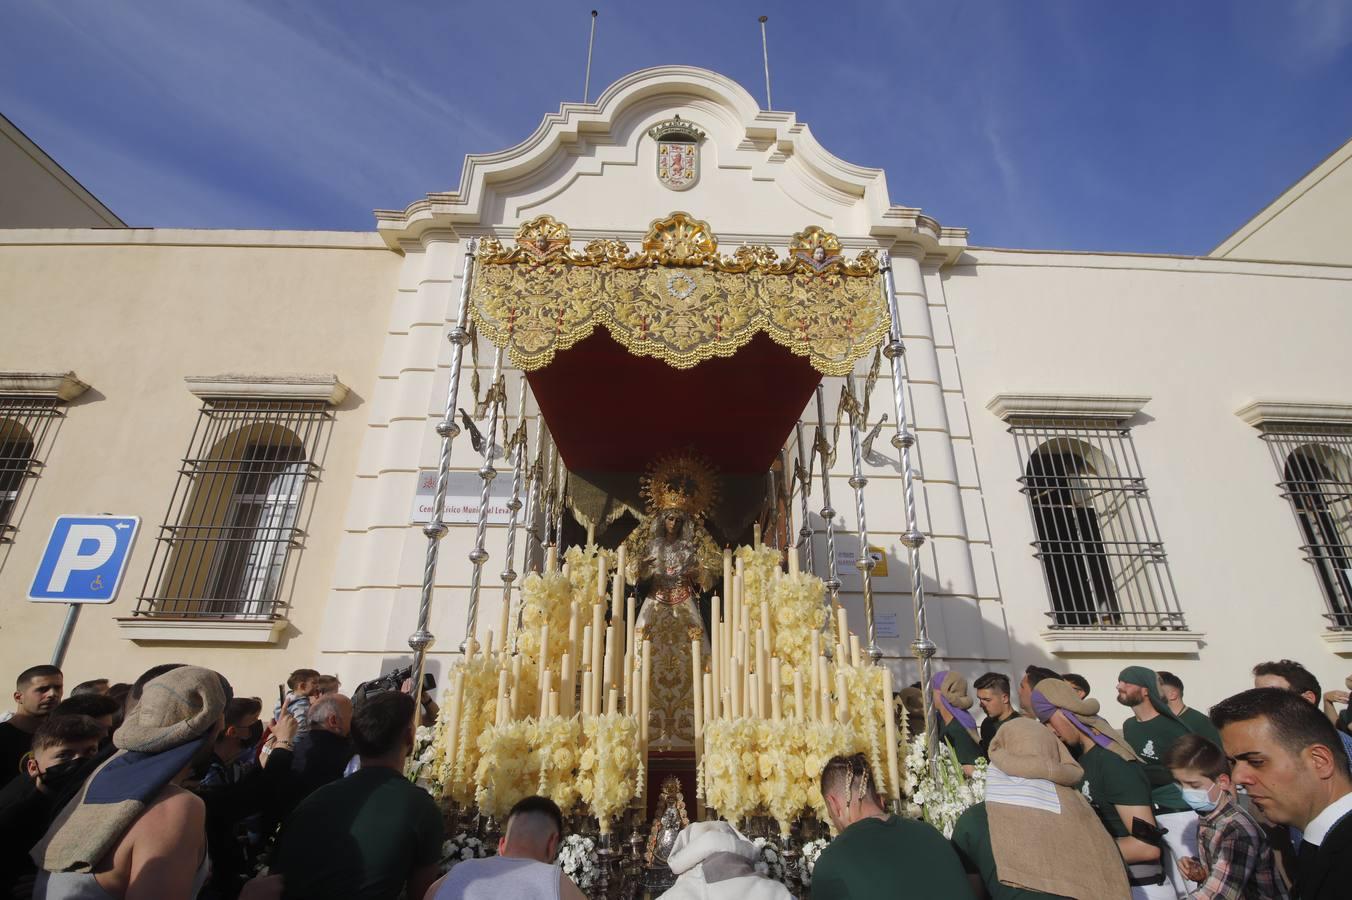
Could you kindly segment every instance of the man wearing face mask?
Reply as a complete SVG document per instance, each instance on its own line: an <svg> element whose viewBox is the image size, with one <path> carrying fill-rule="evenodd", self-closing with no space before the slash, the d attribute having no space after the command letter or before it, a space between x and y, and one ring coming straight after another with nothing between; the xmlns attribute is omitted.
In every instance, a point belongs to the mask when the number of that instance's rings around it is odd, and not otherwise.
<svg viewBox="0 0 1352 900"><path fill-rule="evenodd" d="M255 746L262 735L263 725L259 718L262 706L260 698L235 698L227 704L225 712L225 725L216 739L213 757L198 786L207 790L238 783L252 766L252 754L245 752Z"/></svg>
<svg viewBox="0 0 1352 900"><path fill-rule="evenodd" d="M85 715L52 715L46 719L33 736L33 748L25 763L28 777L14 778L0 793L0 898L31 898L37 870L28 855L29 849L41 839L57 810L58 801L68 799L69 789L86 777L91 769L90 761L97 754L104 731L101 724Z"/></svg>

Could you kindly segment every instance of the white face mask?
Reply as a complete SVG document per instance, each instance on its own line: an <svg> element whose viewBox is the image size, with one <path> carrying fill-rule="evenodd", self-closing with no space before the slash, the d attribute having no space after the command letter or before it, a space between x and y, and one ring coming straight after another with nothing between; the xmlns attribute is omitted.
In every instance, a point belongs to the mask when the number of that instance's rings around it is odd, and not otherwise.
<svg viewBox="0 0 1352 900"><path fill-rule="evenodd" d="M1199 813L1205 813L1213 811L1217 805L1217 801L1211 799L1212 791L1219 786L1213 783L1210 789L1181 788L1181 793L1185 802L1195 811Z"/></svg>

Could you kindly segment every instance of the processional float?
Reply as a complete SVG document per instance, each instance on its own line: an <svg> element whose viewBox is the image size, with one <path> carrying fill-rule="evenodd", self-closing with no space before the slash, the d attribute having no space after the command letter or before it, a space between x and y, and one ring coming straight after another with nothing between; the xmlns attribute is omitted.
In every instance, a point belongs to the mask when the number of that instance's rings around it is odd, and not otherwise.
<svg viewBox="0 0 1352 900"><path fill-rule="evenodd" d="M541 415L532 459L527 432L526 381L602 330L631 357L654 358L676 372L751 350L810 370L790 387L815 404L817 426L807 451L799 416L794 481L799 492L800 528L788 552L790 580L817 572L808 507L813 468L819 467L827 564L811 647L822 655L787 674L753 642L772 643L773 624L754 629L742 589L760 561L773 558L773 568L756 585L772 593L782 582L778 552L762 555L759 538L724 564L722 613L715 596L711 646L691 633L697 759L709 764L711 738L733 740L737 716L753 706L780 719L780 690L793 681L793 719L845 724L850 678L871 679L866 669L877 671L890 696L890 671L878 668L883 655L877 636L861 439L881 358L889 360L896 423L891 443L899 451L915 637L911 645L924 685L930 684L935 646L928 633L911 451L915 444L906 403L903 336L891 255L866 249L849 260L835 236L815 226L794 235L784 258L767 247L740 246L731 256L720 255L710 226L681 212L654 222L637 252L620 240L595 240L577 250L565 225L543 215L522 225L511 248L492 238L467 241L454 326L445 413L435 427L441 442L417 624L408 642L415 654L415 683L420 683L433 636L428 630L454 439L461 370L472 327L493 345L492 375L484 401L480 503L475 532L462 669L453 676L450 714L463 731L470 716L484 713L485 698L463 694L488 683L487 673L469 668L476 657L499 676L490 727L504 729L520 715L521 695L531 694L539 722L580 710L596 720L572 737L600 753L609 716L637 718L637 740L646 754L651 641L634 627L633 596L625 604L625 555L593 547L575 556L593 598L569 593L582 574L559 571L569 474L561 452L568 423L546 415L558 392L557 377L531 382ZM847 428L865 622L864 664L839 603L840 587L830 477L842 425ZM513 467L496 661L477 639L490 492L498 452ZM537 598L554 591L573 607L535 633L524 624L528 590ZM522 372L515 428L509 428L503 357ZM845 376L837 420L828 428L822 375ZM922 690L930 761L937 756L938 731L929 690ZM469 736L452 734L450 772L460 779L474 776L457 767ZM518 527L526 530L520 571L526 574L512 609ZM878 781L900 800L895 758ZM872 352L874 364L859 392L853 369ZM523 643L537 655L534 682L523 660ZM749 684L766 703L752 703L740 693ZM601 815L598 825L608 851L609 816ZM835 684L820 662L835 659ZM607 599L607 578L613 563L617 571ZM876 762L881 768L877 734L871 736ZM895 735L889 730L884 742L895 752ZM631 727L614 720L614 735Z"/></svg>

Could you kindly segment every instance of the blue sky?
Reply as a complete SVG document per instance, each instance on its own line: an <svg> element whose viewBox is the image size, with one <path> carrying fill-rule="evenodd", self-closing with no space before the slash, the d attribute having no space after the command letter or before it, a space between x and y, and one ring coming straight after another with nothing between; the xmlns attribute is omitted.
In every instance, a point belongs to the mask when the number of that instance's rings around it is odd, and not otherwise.
<svg viewBox="0 0 1352 900"><path fill-rule="evenodd" d="M794 110L830 151L851 162L886 168L892 202L920 207L945 224L969 227L974 245L1182 253L1206 252L1352 135L1352 0L1201 0L1120 4L1074 0L752 2L462 2L455 0L248 2L244 0L0 0L0 109L131 225L371 230L373 208L400 208L428 192L455 188L465 153L494 151L523 140L563 100L580 100L589 8L600 9L592 95L623 73L654 64L684 63L723 71L763 99L757 14L768 13L775 107Z"/></svg>

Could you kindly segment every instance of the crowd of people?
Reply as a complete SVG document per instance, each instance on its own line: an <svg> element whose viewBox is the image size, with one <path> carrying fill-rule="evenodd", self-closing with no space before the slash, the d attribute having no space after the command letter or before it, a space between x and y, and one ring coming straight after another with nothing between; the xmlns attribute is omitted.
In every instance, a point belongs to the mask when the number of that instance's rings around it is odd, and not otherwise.
<svg viewBox="0 0 1352 900"><path fill-rule="evenodd" d="M152 668L131 683L83 682L65 696L62 672L54 666L29 667L16 678L13 710L0 721L0 896L46 900L341 898L463 900L584 896L554 862L565 833L562 813L548 798L528 796L510 811L495 856L463 861L442 876L443 814L430 795L404 778L405 761L416 744L412 685L345 695L337 679L307 668L292 672L269 715L261 698L236 697L227 678L203 667L170 663ZM1202 712L1186 705L1182 680L1170 673L1131 665L1121 671L1111 695L1127 711L1120 728L1112 725L1086 679L1030 665L1017 683L994 671L974 680L976 704L961 673L938 672L929 685L943 740L969 774L985 759L985 799L962 812L949 839L924 821L896 815L881 798L865 755L832 758L820 774L821 791L836 836L817 857L810 887L813 898L1205 898L1211 900L1352 898L1352 751L1347 691L1322 692L1316 678L1296 661L1280 660L1253 667L1254 685ZM676 880L667 897L778 900L790 893L755 868L761 850L725 821L693 822L679 836L667 862ZM898 697L909 714L923 708L922 685L913 685ZM436 714L425 696L421 717Z"/></svg>

